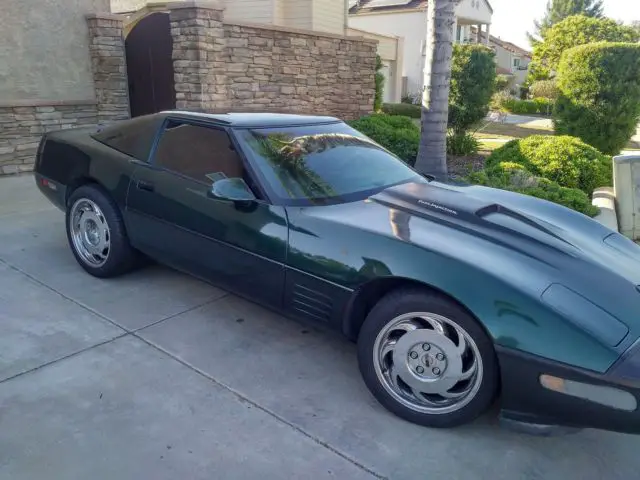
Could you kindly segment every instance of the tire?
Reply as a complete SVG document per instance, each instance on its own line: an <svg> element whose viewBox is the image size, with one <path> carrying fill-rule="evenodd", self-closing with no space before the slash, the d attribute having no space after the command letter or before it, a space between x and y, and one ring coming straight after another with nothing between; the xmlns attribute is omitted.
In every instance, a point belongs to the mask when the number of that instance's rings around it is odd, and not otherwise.
<svg viewBox="0 0 640 480"><path fill-rule="evenodd" d="M378 302L367 316L359 334L357 347L359 367L365 383L378 402L397 416L415 424L437 428L450 428L472 422L490 407L497 395L499 379L498 363L491 340L477 321L458 304L441 294L417 288L405 288L390 292ZM450 387L451 382L469 376Z"/></svg>
<svg viewBox="0 0 640 480"><path fill-rule="evenodd" d="M138 265L139 257L137 253L130 245L122 217L118 207L110 196L103 191L99 186L91 184L81 186L72 192L68 200L66 214L66 229L68 241L73 254L80 266L88 273L99 278L108 278L118 276L128 272ZM72 225L75 216L76 222Z"/></svg>

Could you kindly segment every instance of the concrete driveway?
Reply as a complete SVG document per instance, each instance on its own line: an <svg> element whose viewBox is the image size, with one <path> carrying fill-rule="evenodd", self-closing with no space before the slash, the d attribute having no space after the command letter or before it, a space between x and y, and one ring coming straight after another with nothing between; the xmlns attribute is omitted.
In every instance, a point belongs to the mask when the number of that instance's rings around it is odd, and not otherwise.
<svg viewBox="0 0 640 480"><path fill-rule="evenodd" d="M360 380L353 345L341 338L282 318L206 284L161 267L152 267L117 280L98 280L85 274L73 259L66 242L63 214L49 205L37 191L30 176L0 178L0 478L15 480L48 478L63 479L304 479L338 478L343 479L391 478L398 479L625 479L637 477L640 438L592 430L552 439L530 437L504 431L496 425L495 412L467 427L446 431L420 428L393 417L375 402Z"/></svg>

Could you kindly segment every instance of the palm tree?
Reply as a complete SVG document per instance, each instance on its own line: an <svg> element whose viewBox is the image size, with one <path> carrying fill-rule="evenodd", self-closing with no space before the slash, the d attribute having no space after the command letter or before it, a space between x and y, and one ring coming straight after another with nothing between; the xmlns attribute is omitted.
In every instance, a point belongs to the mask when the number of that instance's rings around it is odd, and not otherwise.
<svg viewBox="0 0 640 480"><path fill-rule="evenodd" d="M448 113L448 102L450 90L451 68L453 45L453 26L455 22L455 8L461 0L429 0L427 11L427 30L426 49L427 53L424 71L424 83L422 99L421 132L421 138L415 167L420 173L432 175L438 179L445 179L447 175L446 142Z"/></svg>

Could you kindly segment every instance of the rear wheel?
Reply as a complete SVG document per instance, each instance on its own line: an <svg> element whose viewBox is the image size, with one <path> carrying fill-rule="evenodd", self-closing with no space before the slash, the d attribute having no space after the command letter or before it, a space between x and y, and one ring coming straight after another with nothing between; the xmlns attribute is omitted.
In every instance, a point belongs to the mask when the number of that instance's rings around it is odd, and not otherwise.
<svg viewBox="0 0 640 480"><path fill-rule="evenodd" d="M84 185L73 191L69 199L66 216L66 228L69 244L76 259L85 271L96 277L104 278L116 276L130 271L137 264L137 252L130 246L120 211L114 201L98 187L93 185Z"/></svg>
<svg viewBox="0 0 640 480"><path fill-rule="evenodd" d="M459 305L441 294L416 289L403 289L391 293L379 301L366 318L358 339L358 354L360 370L369 389L380 403L398 416L414 423L432 427L452 427L470 422L486 411L495 398L498 384L498 367L491 340L475 320Z"/></svg>

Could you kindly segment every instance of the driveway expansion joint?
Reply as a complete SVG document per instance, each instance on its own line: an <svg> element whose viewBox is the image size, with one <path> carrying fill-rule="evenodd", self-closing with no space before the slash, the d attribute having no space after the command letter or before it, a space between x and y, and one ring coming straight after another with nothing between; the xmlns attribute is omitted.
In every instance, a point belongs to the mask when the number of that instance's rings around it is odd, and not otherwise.
<svg viewBox="0 0 640 480"><path fill-rule="evenodd" d="M84 309L96 316L127 333L131 333L131 330L121 325L103 314L88 306L68 296L47 284L31 274L11 264L4 259L0 257L0 262L12 270L25 276L39 285L55 293L63 298Z"/></svg>
<svg viewBox="0 0 640 480"><path fill-rule="evenodd" d="M335 454L374 477L381 480L388 480L388 478L368 467L346 453L338 449L327 442L308 432L301 427L289 421L275 412L251 399L242 393L226 384L218 380L209 374L153 342L133 332L131 335L168 356L177 362L199 374L213 383L231 393L241 401L247 403L263 412L292 429Z"/></svg>
<svg viewBox="0 0 640 480"><path fill-rule="evenodd" d="M37 371L62 361L76 356L93 349L110 343L130 335L129 333L123 333L114 337L78 350L54 359L32 368L22 371L3 379L0 379L0 384L1 384Z"/></svg>
<svg viewBox="0 0 640 480"><path fill-rule="evenodd" d="M383 480L388 478L366 466L354 458L300 427L227 385L221 382L205 372L152 342L139 335L138 332L188 312L218 301L228 296L228 291L220 296L161 319L148 325L132 330L127 328L88 306L64 294L30 274L15 266L0 257L0 262L12 270L25 276L39 285L57 294L63 298L86 310L125 332L115 337L93 345L35 367L2 380L0 380L0 384L15 378L28 374L77 355L127 336L133 336L151 347L161 352L173 360L188 368L229 392L242 401L249 404L308 438L315 443L323 447L376 478Z"/></svg>

